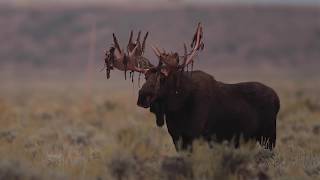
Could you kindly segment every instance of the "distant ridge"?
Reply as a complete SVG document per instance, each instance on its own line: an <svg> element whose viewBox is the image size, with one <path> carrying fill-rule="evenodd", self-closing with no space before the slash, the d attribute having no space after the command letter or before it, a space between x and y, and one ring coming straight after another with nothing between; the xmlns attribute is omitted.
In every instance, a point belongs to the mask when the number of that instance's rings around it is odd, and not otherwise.
<svg viewBox="0 0 320 180"><path fill-rule="evenodd" d="M236 63L245 64L268 63L278 65L295 65L319 62L320 56L320 7L315 7L251 5L233 6L215 5L217 6L184 6L167 8L133 9L113 6L113 7L82 6L72 7L68 6L56 7L40 7L27 8L4 6L0 6L0 21L1 25L0 34L0 63L26 63L40 65L49 65L60 64L73 66L85 63L88 57L89 35L91 31L93 20L97 25L97 61L102 61L104 56L104 50L111 45L111 33L116 32L119 37L122 46L125 47L130 29L150 31L149 44L154 43L169 50L183 52L183 42L190 42L195 25L199 20L204 24L205 36L205 50L200 56L202 64ZM146 56L154 60L154 56L148 48Z"/></svg>

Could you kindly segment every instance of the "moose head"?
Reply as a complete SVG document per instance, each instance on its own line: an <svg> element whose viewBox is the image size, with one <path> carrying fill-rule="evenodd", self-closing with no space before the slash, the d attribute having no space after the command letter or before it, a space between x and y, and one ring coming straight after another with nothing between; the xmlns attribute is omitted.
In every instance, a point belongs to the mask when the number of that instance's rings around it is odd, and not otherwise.
<svg viewBox="0 0 320 180"><path fill-rule="evenodd" d="M158 59L159 59L159 63L157 67L149 70L145 73L145 77L146 81L143 85L139 92L139 96L138 100L137 105L145 108L149 108L154 102L162 99L170 94L178 94L179 80L179 76L185 69L189 64L193 65L193 59L196 54L199 50L203 49L202 34L203 33L201 24L199 23L191 45L192 49L189 53L186 44L184 44L184 55L180 56L177 52L172 52L168 53L163 50L162 52L159 48L151 46L153 50Z"/></svg>

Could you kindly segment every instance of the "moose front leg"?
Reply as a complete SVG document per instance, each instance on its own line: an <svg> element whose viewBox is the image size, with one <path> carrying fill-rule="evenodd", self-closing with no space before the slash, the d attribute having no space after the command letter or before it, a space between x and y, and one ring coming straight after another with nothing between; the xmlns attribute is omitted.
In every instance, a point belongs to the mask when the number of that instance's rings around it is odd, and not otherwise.
<svg viewBox="0 0 320 180"><path fill-rule="evenodd" d="M187 137L189 137L192 139L200 138L200 137L204 136L208 127L207 128L207 124L209 120L209 114L210 110L209 110L208 106L204 105L205 101L202 101L202 103L196 104L195 105L190 116L190 119L187 120L187 126L188 132L186 133Z"/></svg>
<svg viewBox="0 0 320 180"><path fill-rule="evenodd" d="M184 136L174 136L176 137L172 137L173 142L175 146L176 151L179 151L184 150L182 151L188 150L192 150L192 145L193 139L192 137Z"/></svg>

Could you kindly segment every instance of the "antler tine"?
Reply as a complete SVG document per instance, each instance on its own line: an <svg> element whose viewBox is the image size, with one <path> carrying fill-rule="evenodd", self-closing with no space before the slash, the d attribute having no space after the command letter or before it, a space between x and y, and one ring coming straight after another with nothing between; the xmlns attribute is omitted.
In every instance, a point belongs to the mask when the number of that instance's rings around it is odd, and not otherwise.
<svg viewBox="0 0 320 180"><path fill-rule="evenodd" d="M191 51L189 56L188 56L185 64L183 65L188 65L193 59L193 58L196 54L198 50L199 50L203 43L201 42L202 38L202 34L203 34L201 23L199 23L197 29L196 33L193 39L193 41L191 45L193 47L192 51Z"/></svg>
<svg viewBox="0 0 320 180"><path fill-rule="evenodd" d="M137 42L141 43L140 42L141 30L140 32L139 30L136 42L139 43Z"/></svg>
<svg viewBox="0 0 320 180"><path fill-rule="evenodd" d="M132 44L133 30L131 30L130 35L129 41L128 44Z"/></svg>
<svg viewBox="0 0 320 180"><path fill-rule="evenodd" d="M197 27L196 32L193 37L191 44L191 48L193 48L195 46L197 38L197 31L198 33L200 26L201 28L201 23L199 22ZM201 33L202 33L202 32L201 31Z"/></svg>
<svg viewBox="0 0 320 180"><path fill-rule="evenodd" d="M133 57L139 45L140 44L136 44L133 50L128 52L129 57Z"/></svg>
<svg viewBox="0 0 320 180"><path fill-rule="evenodd" d="M148 36L149 32L147 32L144 37L141 50L143 55L145 48L146 44L146 40Z"/></svg>
<svg viewBox="0 0 320 180"><path fill-rule="evenodd" d="M113 39L115 47L121 54L122 52L120 48L120 46L116 37L114 33L113 34Z"/></svg>
<svg viewBox="0 0 320 180"><path fill-rule="evenodd" d="M152 49L156 56L160 58L161 57L161 53L157 47L153 45L152 46L151 45Z"/></svg>
<svg viewBox="0 0 320 180"><path fill-rule="evenodd" d="M187 50L187 46L185 42L184 45L184 57L182 66L184 67L186 63L187 59L187 54L188 54Z"/></svg>
<svg viewBox="0 0 320 180"><path fill-rule="evenodd" d="M128 53L134 49L132 48L134 48L136 43L132 42L133 35L134 31L132 30L131 30L129 39L127 47L127 53Z"/></svg>

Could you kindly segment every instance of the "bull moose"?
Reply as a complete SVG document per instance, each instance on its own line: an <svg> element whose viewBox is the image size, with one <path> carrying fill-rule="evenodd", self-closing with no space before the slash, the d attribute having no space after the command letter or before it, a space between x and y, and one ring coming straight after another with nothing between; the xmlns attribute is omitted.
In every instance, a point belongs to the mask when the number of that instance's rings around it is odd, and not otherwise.
<svg viewBox="0 0 320 180"><path fill-rule="evenodd" d="M273 149L276 143L276 120L280 105L279 99L275 91L271 88L258 82L245 82L233 84L228 84L215 80L213 76L202 71L185 70L188 65L193 65L195 55L204 48L202 25L199 23L191 45L192 50L188 52L186 45L184 43L184 55L182 56L175 52L168 53L156 47L151 46L159 61L157 66L152 65L143 55L148 34L147 32L142 44L140 42L140 32L136 41L132 43L132 31L126 53L121 49L119 44L115 35L113 34L114 45L106 52L106 57L105 61L109 79L110 73L110 69L116 68L123 71L138 72L145 75L145 82L139 91L139 95L137 105L144 108L150 108L150 111L156 115L156 121L158 126L166 125L177 150L182 149L188 149L194 140L200 138L210 141L220 142L225 141L233 141L236 147L239 146L240 139L248 140L252 139L257 141L269 149Z"/></svg>

